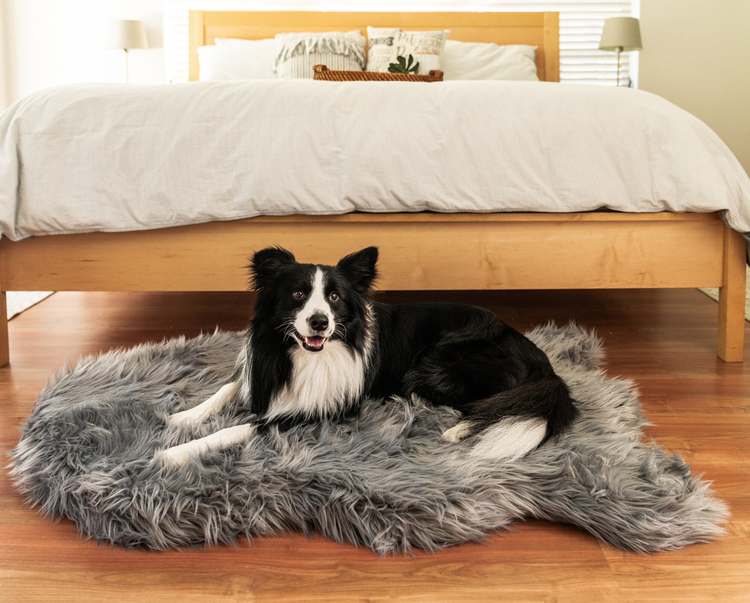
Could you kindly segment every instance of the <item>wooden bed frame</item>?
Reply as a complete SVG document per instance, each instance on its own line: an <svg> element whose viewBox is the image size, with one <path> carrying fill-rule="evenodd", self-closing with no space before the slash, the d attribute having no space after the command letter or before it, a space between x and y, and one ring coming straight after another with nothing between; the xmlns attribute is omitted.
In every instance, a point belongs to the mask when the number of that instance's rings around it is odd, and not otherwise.
<svg viewBox="0 0 750 603"><path fill-rule="evenodd" d="M0 313L5 317L5 292L20 290L121 291L235 291L247 288L246 264L252 252L270 244L292 249L300 260L332 264L345 254L368 245L381 247L381 290L430 290L720 287L718 355L726 361L742 361L744 342L745 272L746 245L742 235L726 227L716 214L634 214L607 212L564 214L352 214L340 216L304 216L266 217L135 232L45 236L17 242L0 239ZM190 12L190 80L197 79L197 46L213 43L215 37L267 38L281 32L366 29L367 25L400 27L404 29L451 29L452 40L532 44L538 46L537 63L540 80L559 81L558 13L327 13L305 12ZM0 326L0 365L9 362L7 322Z"/></svg>

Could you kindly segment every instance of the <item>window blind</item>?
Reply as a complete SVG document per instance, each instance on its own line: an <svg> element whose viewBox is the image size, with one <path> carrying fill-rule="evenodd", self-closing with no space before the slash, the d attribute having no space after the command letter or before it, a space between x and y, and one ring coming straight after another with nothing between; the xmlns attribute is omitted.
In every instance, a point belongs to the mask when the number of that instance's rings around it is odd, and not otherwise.
<svg viewBox="0 0 750 603"><path fill-rule="evenodd" d="M617 56L615 52L601 51L598 47L605 19L612 17L633 16L634 2L630 0L581 0L577 1L551 0L526 0L513 2L491 1L482 2L483 10L523 11L554 11L560 13L560 82L611 85L616 85L617 77ZM636 75L630 71L636 66L631 64L631 53L620 53L620 82L626 84L631 76Z"/></svg>
<svg viewBox="0 0 750 603"><path fill-rule="evenodd" d="M562 82L591 84L616 85L617 65L616 53L598 50L599 41L605 18L619 16L637 16L638 0L516 0L512 1L492 0L466 1L414 0L402 2L380 2L361 0L302 1L298 0L264 1L258 0L166 0L164 12L164 33L167 76L173 82L188 82L188 22L189 10L244 10L419 11L434 10L457 11L552 11L560 12L560 77ZM631 78L637 81L637 58L633 61L630 53L622 53L620 59L620 82L626 84Z"/></svg>

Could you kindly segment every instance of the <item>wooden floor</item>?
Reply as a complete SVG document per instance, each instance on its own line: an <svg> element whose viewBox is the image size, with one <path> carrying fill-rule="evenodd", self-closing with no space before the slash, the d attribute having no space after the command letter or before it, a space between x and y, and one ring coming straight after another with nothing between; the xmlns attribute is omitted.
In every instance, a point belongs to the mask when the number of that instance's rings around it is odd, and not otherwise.
<svg viewBox="0 0 750 603"><path fill-rule="evenodd" d="M553 319L560 325L572 320L597 331L606 343L610 374L636 380L644 409L653 424L647 434L667 450L680 452L730 506L733 514L726 536L715 542L650 556L623 552L573 528L539 521L520 522L511 533L493 535L485 543L459 546L433 554L417 553L414 557L378 558L371 551L290 533L230 547L160 553L113 549L83 540L68 519L51 523L27 506L11 485L5 468L0 483L0 601L387 601L570 601L578 603L620 601L750 601L750 345L745 348L746 364L724 364L715 357L717 304L696 290L657 291L519 292L441 294L388 294L382 300L449 299L485 305L522 331ZM237 329L244 327L250 301L248 294L97 294L58 293L10 322L11 365L0 370L0 445L7 452L18 442L18 428L31 411L38 392L57 367L80 356L182 334L190 336L216 328Z"/></svg>

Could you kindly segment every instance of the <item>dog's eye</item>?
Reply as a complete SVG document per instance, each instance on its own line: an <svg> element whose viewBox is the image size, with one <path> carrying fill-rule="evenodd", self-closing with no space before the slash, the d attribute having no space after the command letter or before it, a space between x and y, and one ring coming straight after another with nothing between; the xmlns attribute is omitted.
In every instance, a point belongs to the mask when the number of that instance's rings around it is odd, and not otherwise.
<svg viewBox="0 0 750 603"><path fill-rule="evenodd" d="M300 300L304 299L306 297L303 291L299 290L295 290L292 294L293 298Z"/></svg>
<svg viewBox="0 0 750 603"><path fill-rule="evenodd" d="M338 293L335 292L331 292L328 297L329 301L334 302L335 302L339 300L339 297Z"/></svg>

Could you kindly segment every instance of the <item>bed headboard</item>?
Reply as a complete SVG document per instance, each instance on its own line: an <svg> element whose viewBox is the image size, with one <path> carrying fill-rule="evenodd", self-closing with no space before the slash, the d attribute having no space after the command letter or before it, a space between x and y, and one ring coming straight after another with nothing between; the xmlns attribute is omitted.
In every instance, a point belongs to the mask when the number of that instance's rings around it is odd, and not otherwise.
<svg viewBox="0 0 750 603"><path fill-rule="evenodd" d="M559 82L559 14L555 12L329 12L292 11L190 11L189 42L189 81L198 81L199 69L197 47L214 43L215 38L265 39L286 32L345 31L360 30L365 36L367 27L396 27L407 30L430 30L451 29L450 39L467 42L494 42L498 44L525 44L537 46L536 61L538 77L543 81Z"/></svg>

